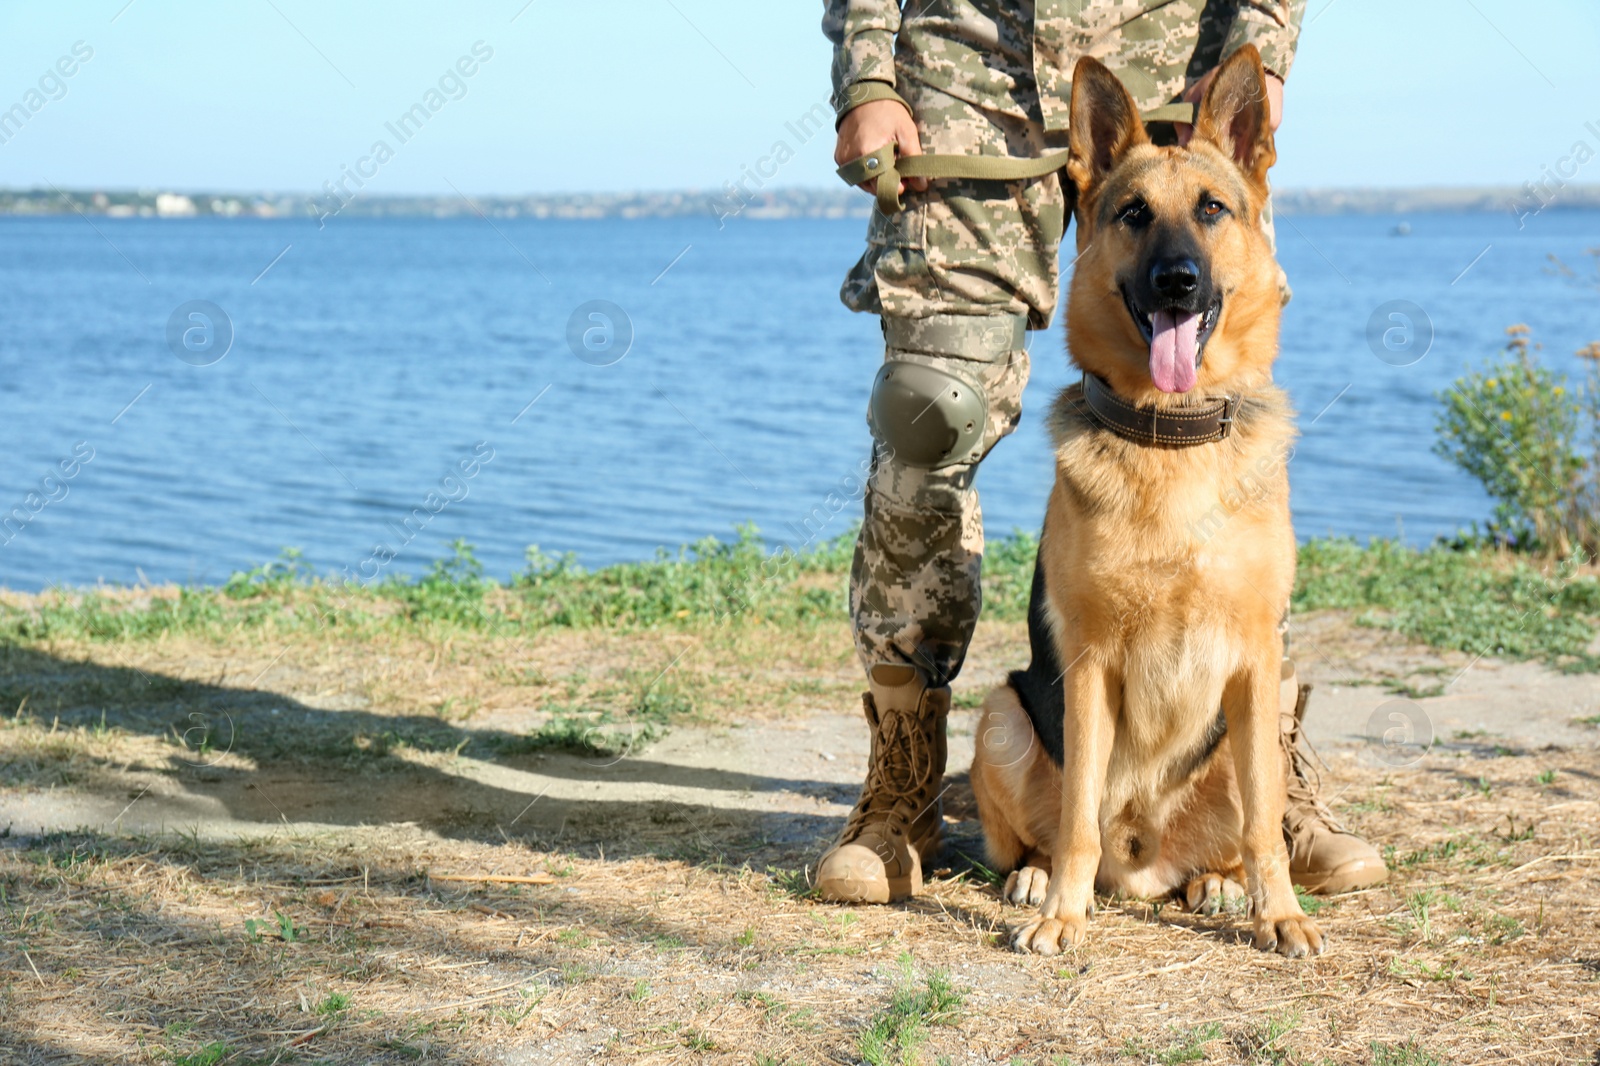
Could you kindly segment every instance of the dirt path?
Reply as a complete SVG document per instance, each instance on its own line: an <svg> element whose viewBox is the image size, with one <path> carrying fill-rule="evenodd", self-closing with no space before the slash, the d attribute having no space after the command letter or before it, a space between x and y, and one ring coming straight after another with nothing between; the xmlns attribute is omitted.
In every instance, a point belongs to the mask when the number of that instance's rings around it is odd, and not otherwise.
<svg viewBox="0 0 1600 1066"><path fill-rule="evenodd" d="M1239 919L1194 920L1160 904L1108 901L1086 949L1062 960L1025 959L1003 951L998 936L1015 917L969 860L982 857L968 792L957 775L947 820L951 845L927 896L905 907L841 909L808 898L804 873L849 808L865 770L866 736L859 717L836 709L674 731L644 750L603 758L546 752L489 758L385 743L361 758L319 752L313 738L354 716L382 717L293 691L228 705L232 742L198 754L142 734L109 741L84 725L40 724L30 752L77 744L56 762L13 754L0 796L0 876L6 895L4 1061L355 1062L865 1061L1036 1062L1368 1062L1372 1061L1586 1062L1600 1042L1600 911L1593 894L1600 824L1600 739L1597 679L1400 647L1331 619L1307 619L1295 654L1317 689L1309 731L1328 765L1327 790L1341 816L1390 850L1397 877L1387 886L1320 904L1334 949L1311 964L1260 956L1241 942ZM1004 668L967 676L952 723L951 767L968 765L975 698ZM1001 664L1015 634L988 632L973 661ZM518 730L515 711L473 718L474 730ZM427 874L529 878L472 883ZM1396 696L1382 681L1438 695Z"/></svg>
<svg viewBox="0 0 1600 1066"><path fill-rule="evenodd" d="M865 772L868 738L859 715L824 706L789 715L716 727L677 727L663 739L617 755L531 754L489 761L396 751L382 772L353 775L345 766L309 759L247 760L248 770L226 755L195 755L123 769L118 786L17 792L6 797L4 820L18 833L83 828L101 832L147 833L180 828L213 837L300 829L407 824L436 829L510 826L590 844L625 838L653 842L657 834L636 824L662 809L697 809L723 830L738 824L782 844L814 839L848 811ZM1382 636L1341 625L1337 619L1314 619L1300 628L1296 654L1305 678L1316 686L1306 729L1322 757L1377 772L1401 770L1425 753L1595 747L1600 730L1585 720L1600 714L1600 680L1593 675L1556 673L1538 665L1386 645ZM950 767L957 772L970 763L974 704L1006 671L979 665L966 675L951 722ZM292 699L256 715L292 737L298 714L318 725L338 709L301 707ZM517 732L530 722L514 711L475 718L473 726ZM1381 682L1421 678L1441 693L1425 696L1401 696ZM251 729L247 722L233 717L226 731Z"/></svg>

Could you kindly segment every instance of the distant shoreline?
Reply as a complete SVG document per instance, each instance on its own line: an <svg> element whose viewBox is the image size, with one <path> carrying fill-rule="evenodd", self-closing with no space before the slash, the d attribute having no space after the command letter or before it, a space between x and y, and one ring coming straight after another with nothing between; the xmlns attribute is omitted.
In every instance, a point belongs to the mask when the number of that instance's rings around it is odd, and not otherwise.
<svg viewBox="0 0 1600 1066"><path fill-rule="evenodd" d="M865 218L871 209L871 199L848 189L792 188L746 193L731 187L723 191L690 190L658 192L466 197L456 196L355 196L338 207L339 217L440 218L474 217L556 219L714 218L721 226L734 219ZM78 214L111 218L293 218L317 221L331 216L325 198L311 194L122 190L0 189L0 216L37 217ZM1367 215L1441 212L1506 213L1518 220L1547 211L1600 209L1600 184L1558 188L1522 186L1313 189L1279 189L1274 196L1275 209L1282 215Z"/></svg>

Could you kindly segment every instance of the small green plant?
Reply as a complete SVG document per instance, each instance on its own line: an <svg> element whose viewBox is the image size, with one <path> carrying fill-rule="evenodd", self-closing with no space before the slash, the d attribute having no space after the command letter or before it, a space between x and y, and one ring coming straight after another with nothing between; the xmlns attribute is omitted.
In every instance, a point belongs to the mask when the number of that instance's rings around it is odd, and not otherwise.
<svg viewBox="0 0 1600 1066"><path fill-rule="evenodd" d="M301 548L285 547L280 550L279 558L249 570L234 573L223 586L222 592L232 599L245 599L283 595L299 584L307 583L314 578L314 569L304 560Z"/></svg>
<svg viewBox="0 0 1600 1066"><path fill-rule="evenodd" d="M1402 1044L1390 1045L1375 1041L1371 1045L1373 1066L1445 1066L1442 1061L1416 1043L1414 1039L1408 1039Z"/></svg>
<svg viewBox="0 0 1600 1066"><path fill-rule="evenodd" d="M1173 1066L1180 1063L1204 1061L1208 1058L1205 1048L1206 1044L1221 1037L1224 1031L1220 1023L1211 1022L1185 1030L1177 1036L1159 1058L1159 1062L1164 1066Z"/></svg>
<svg viewBox="0 0 1600 1066"><path fill-rule="evenodd" d="M330 993L316 1006L315 1013L327 1017L337 1016L350 1008L351 1002L351 997L343 993Z"/></svg>
<svg viewBox="0 0 1600 1066"><path fill-rule="evenodd" d="M1296 896L1305 914L1314 915L1328 906L1328 901L1296 888Z"/></svg>
<svg viewBox="0 0 1600 1066"><path fill-rule="evenodd" d="M300 931L294 924L290 917L280 911L274 911L280 937L286 943L296 943L300 938Z"/></svg>
<svg viewBox="0 0 1600 1066"><path fill-rule="evenodd" d="M385 584L404 603L410 618L460 623L483 618L485 614L484 601L489 585L484 576L484 569L472 546L464 540L458 539L449 545L452 553L448 558L434 560L426 574L415 582L400 578L392 578Z"/></svg>
<svg viewBox="0 0 1600 1066"><path fill-rule="evenodd" d="M775 894L786 895L796 899L807 899L815 896L816 890L808 881L806 871L802 869L792 870L768 867L767 872L770 888Z"/></svg>
<svg viewBox="0 0 1600 1066"><path fill-rule="evenodd" d="M580 949L589 947L594 941L581 928L567 928L557 934L557 941L569 947Z"/></svg>
<svg viewBox="0 0 1600 1066"><path fill-rule="evenodd" d="M815 1027L809 1020L813 1012L810 1008L798 1008L788 1004L770 993L756 990L742 990L735 995L740 1002L757 1007L763 1012L766 1021L777 1023L790 1028L809 1029Z"/></svg>
<svg viewBox="0 0 1600 1066"><path fill-rule="evenodd" d="M1513 843L1535 839L1538 824L1532 821L1526 822L1521 826L1517 825L1514 813L1506 812L1506 832L1494 834L1507 843ZM1553 775L1550 781L1542 781L1541 784L1550 784L1553 779Z"/></svg>
<svg viewBox="0 0 1600 1066"><path fill-rule="evenodd" d="M1460 980L1474 980L1474 975L1469 971L1442 964L1436 964L1421 960L1402 960L1397 957L1391 957L1388 964L1388 970L1391 975L1405 979L1416 977L1435 982L1454 982Z"/></svg>
<svg viewBox="0 0 1600 1066"><path fill-rule="evenodd" d="M644 979L641 978L636 980L632 988L629 993L630 1000L634 1002L642 1002L650 997L653 993L652 986Z"/></svg>
<svg viewBox="0 0 1600 1066"><path fill-rule="evenodd" d="M1578 355L1592 363L1586 387L1573 388L1566 377L1540 364L1527 325L1510 326L1504 356L1484 369L1463 376L1441 395L1444 408L1439 420L1435 451L1481 481L1495 502L1494 538L1520 548L1535 548L1565 557L1578 549L1592 556L1600 551L1600 390L1600 345L1591 345Z"/></svg>
<svg viewBox="0 0 1600 1066"><path fill-rule="evenodd" d="M812 918L820 924L839 940L843 940L849 931L858 921L857 915L850 911L841 911L835 914L819 913L813 913Z"/></svg>
<svg viewBox="0 0 1600 1066"><path fill-rule="evenodd" d="M1525 931L1523 925L1516 919L1508 915L1500 914L1488 914L1480 921L1484 936L1488 943L1495 945L1503 944L1521 937Z"/></svg>
<svg viewBox="0 0 1600 1066"><path fill-rule="evenodd" d="M757 937L757 932L753 926L747 926L734 941L735 945L742 948L747 948L752 946L756 943Z"/></svg>
<svg viewBox="0 0 1600 1066"><path fill-rule="evenodd" d="M296 943L300 938L301 930L295 926L291 918L280 911L274 911L275 921L270 924L254 918L244 920L243 927L247 940L253 943L261 943L268 932L274 932L286 943Z"/></svg>
<svg viewBox="0 0 1600 1066"><path fill-rule="evenodd" d="M1003 888L1007 875L1001 874L985 865L964 852L956 851L971 867L974 876L979 880L996 888Z"/></svg>
<svg viewBox="0 0 1600 1066"><path fill-rule="evenodd" d="M584 984L594 979L597 975L593 967L582 963L565 963L560 968L560 974L563 984L569 987L573 987Z"/></svg>
<svg viewBox="0 0 1600 1066"><path fill-rule="evenodd" d="M620 708L610 706L560 705L551 707L546 721L522 737L498 740L492 745L504 755L546 751L562 751L598 757L637 753L664 736L672 723L695 714L694 698L682 685L663 678L659 673L633 681L637 688L623 688L623 697L627 702Z"/></svg>
<svg viewBox="0 0 1600 1066"><path fill-rule="evenodd" d="M1300 1024L1301 1017L1298 1013L1286 1012L1271 1015L1264 1021L1234 1035L1233 1042L1245 1062L1253 1064L1270 1064L1274 1066L1288 1066L1293 1061L1288 1050L1283 1046L1284 1038Z"/></svg>
<svg viewBox="0 0 1600 1066"><path fill-rule="evenodd" d="M681 1031L679 1037L684 1046L695 1051L715 1051L717 1046L713 1038L708 1034L696 1029L691 1028Z"/></svg>
<svg viewBox="0 0 1600 1066"><path fill-rule="evenodd" d="M1208 1057L1205 1045L1223 1036L1223 1027L1218 1023L1213 1022L1188 1028L1172 1030L1172 1036L1164 1047L1157 1047L1139 1036L1125 1039L1121 1052L1123 1056L1164 1066L1178 1066L1185 1063L1206 1061Z"/></svg>
<svg viewBox="0 0 1600 1066"><path fill-rule="evenodd" d="M220 1041L208 1044L186 1055L176 1056L172 1059L172 1066L214 1066L219 1063L230 1054L230 1050L225 1043Z"/></svg>
<svg viewBox="0 0 1600 1066"><path fill-rule="evenodd" d="M783 1001L770 993L757 990L742 990L735 995L739 1001L760 1007L764 1012L782 1012L787 1009Z"/></svg>
<svg viewBox="0 0 1600 1066"><path fill-rule="evenodd" d="M1401 923L1403 928L1414 931L1422 941L1430 941L1433 936L1431 917L1432 907L1441 900L1439 893L1432 889L1409 892L1406 897L1407 919Z"/></svg>
<svg viewBox="0 0 1600 1066"><path fill-rule="evenodd" d="M952 986L946 971L934 971L917 982L910 954L904 954L900 960L902 976L888 1006L876 1016L859 1040L858 1054L870 1066L901 1066L915 1061L918 1049L927 1038L927 1027L952 1021L963 1002L963 994Z"/></svg>

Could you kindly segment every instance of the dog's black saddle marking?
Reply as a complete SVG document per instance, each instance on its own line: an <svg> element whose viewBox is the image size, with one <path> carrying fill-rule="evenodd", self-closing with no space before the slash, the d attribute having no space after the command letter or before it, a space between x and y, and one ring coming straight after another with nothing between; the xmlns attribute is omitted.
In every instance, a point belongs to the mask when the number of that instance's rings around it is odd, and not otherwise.
<svg viewBox="0 0 1600 1066"><path fill-rule="evenodd" d="M1041 557L1036 563L1031 586L1028 620L1030 663L1025 670L1013 671L1007 678L1032 724L1035 734L1057 767L1064 763L1064 686L1065 664L1061 663L1055 639L1045 613L1046 594ZM1180 781L1197 772L1214 754L1226 732L1225 716L1219 707L1217 717L1191 753L1171 767L1169 780Z"/></svg>
<svg viewBox="0 0 1600 1066"><path fill-rule="evenodd" d="M1036 559L1031 588L1028 615L1030 662L1026 669L1012 672L1008 679L1030 719L1036 735L1057 767L1063 766L1063 733L1065 708L1063 684L1065 670L1059 659L1058 650L1045 613L1045 589L1041 546L1040 557Z"/></svg>

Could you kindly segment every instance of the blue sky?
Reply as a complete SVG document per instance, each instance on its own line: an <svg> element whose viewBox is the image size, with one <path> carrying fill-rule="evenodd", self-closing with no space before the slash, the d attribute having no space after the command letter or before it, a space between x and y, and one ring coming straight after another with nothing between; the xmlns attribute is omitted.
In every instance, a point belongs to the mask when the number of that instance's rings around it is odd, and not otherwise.
<svg viewBox="0 0 1600 1066"><path fill-rule="evenodd" d="M7 3L0 10L0 111L24 99L47 76L45 102L0 148L0 186L316 191L386 140L394 158L364 164L374 193L512 193L721 187L785 140L795 152L773 183L818 186L832 184L831 135L800 143L785 125L826 97L829 48L819 31L821 4L743 0L454 0L450 3L241 0L224 4L159 0ZM1523 184L1569 156L1579 140L1600 152L1600 85L1593 76L1600 49L1600 2L1582 0L1313 0L1298 63L1289 83L1276 180L1280 186ZM452 98L403 145L385 128L443 78ZM59 83L46 75L79 41L93 54ZM1598 158L1579 170L1576 181L1600 181ZM463 56L474 73L447 80ZM493 55L470 63L476 41Z"/></svg>

